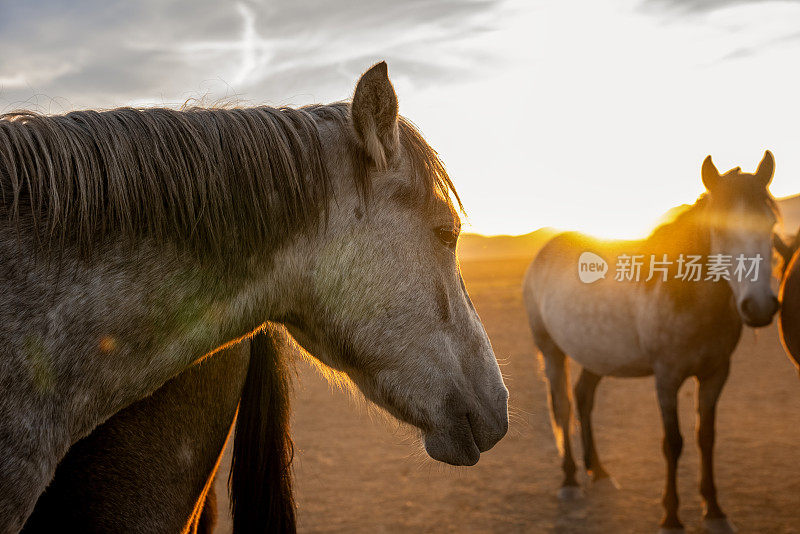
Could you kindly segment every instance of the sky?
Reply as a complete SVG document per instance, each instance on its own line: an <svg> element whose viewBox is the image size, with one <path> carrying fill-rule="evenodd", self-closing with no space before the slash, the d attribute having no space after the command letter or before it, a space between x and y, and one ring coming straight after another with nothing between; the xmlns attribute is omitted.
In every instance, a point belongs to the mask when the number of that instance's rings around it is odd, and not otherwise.
<svg viewBox="0 0 800 534"><path fill-rule="evenodd" d="M721 171L737 166L752 172L767 148L775 153L776 173L771 189L777 197L800 193L800 1L714 0L504 0L240 1L201 0L120 2L101 0L23 2L0 0L0 112L23 108L48 113L126 105L179 106L190 98L202 102L234 101L244 105L298 105L349 99L360 73L379 60L386 60L400 101L400 112L417 124L443 158L465 204L469 232L520 234L545 226L589 232L602 237L643 236L669 207L692 202L703 191L699 165L709 153Z"/></svg>

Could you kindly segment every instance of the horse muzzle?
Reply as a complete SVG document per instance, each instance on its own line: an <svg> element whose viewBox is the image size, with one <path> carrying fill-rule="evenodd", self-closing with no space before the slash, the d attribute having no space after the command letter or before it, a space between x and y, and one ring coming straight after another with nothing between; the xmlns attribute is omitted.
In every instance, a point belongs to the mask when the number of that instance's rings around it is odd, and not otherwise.
<svg viewBox="0 0 800 534"><path fill-rule="evenodd" d="M490 450L508 431L508 412L507 408L508 392L504 386L490 402L468 408L454 395L449 396L445 403L448 413L447 422L441 427L425 434L424 441L426 451L432 459L457 466L470 466L477 463L481 453Z"/></svg>
<svg viewBox="0 0 800 534"><path fill-rule="evenodd" d="M739 307L740 314L744 323L748 326L755 328L768 326L772 321L773 317L778 311L780 307L780 303L773 294L768 297L763 299L757 299L753 297L747 297L743 299Z"/></svg>

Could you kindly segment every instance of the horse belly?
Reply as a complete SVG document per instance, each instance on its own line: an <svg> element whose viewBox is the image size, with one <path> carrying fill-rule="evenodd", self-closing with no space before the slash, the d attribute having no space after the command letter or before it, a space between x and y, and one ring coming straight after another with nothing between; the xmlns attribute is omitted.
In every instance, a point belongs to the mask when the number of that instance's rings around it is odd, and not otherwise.
<svg viewBox="0 0 800 534"><path fill-rule="evenodd" d="M542 314L546 329L555 342L566 354L585 368L598 375L623 377L646 376L652 374L652 361L641 349L634 315L629 312L630 307L626 306L624 298L612 299L602 299L576 298L565 295L543 303Z"/></svg>

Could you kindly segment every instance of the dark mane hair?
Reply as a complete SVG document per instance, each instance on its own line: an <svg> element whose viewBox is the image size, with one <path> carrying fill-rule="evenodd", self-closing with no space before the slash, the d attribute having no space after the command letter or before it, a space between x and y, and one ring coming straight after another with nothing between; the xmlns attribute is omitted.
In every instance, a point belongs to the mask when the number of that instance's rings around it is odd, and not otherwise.
<svg viewBox="0 0 800 534"><path fill-rule="evenodd" d="M412 171L418 186L424 193L428 202L437 196L442 199L451 207L455 207L452 201L454 199L460 211L464 211L460 198L454 186L438 153L429 145L415 125L409 120L401 116L399 120L400 140L401 144L408 154L412 165Z"/></svg>
<svg viewBox="0 0 800 534"><path fill-rule="evenodd" d="M177 243L201 255L213 254L228 256L250 248L255 243L270 246L268 240L275 241L324 217L330 194L330 178L325 163L319 127L324 122L342 128L352 157L356 186L367 199L370 188L367 170L369 159L357 143L351 125L348 102L299 108L191 108L181 111L162 108L142 109L122 108L105 111L77 111L55 117L23 111L0 115L0 214L17 226L27 218L41 243L49 247L73 243L84 253L113 235ZM439 191L449 203L451 194L459 200L440 158L409 121L400 119L400 141L410 156L418 180L428 193Z"/></svg>

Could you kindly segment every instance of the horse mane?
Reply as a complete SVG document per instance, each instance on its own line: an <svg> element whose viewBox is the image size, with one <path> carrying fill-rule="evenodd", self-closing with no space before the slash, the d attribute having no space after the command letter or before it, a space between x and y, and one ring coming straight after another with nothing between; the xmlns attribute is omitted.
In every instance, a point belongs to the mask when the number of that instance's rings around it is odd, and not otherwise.
<svg viewBox="0 0 800 534"><path fill-rule="evenodd" d="M646 255L653 255L656 261L661 261L664 254L668 260L674 262L683 254L687 259L691 256L701 256L704 263L711 250L710 228L713 223L708 208L710 201L709 193L702 193L694 204L681 206L673 209L668 215L668 221L658 226L641 244L640 252ZM698 297L698 293L693 290L693 285L676 278L673 265L669 267L670 271L667 281L663 281L660 276L655 276L644 284L650 289L662 286L672 297L679 309L689 309ZM747 201L756 206L760 206L769 211L779 220L780 214L776 200L766 189L762 188L763 192L753 188L745 190ZM730 292L728 284L718 284L714 287L719 291ZM722 202L727 201L723 195Z"/></svg>
<svg viewBox="0 0 800 534"><path fill-rule="evenodd" d="M172 242L203 256L212 254L234 259L257 244L263 248L324 217L330 196L330 176L325 164L320 128L323 123L340 128L351 156L357 189L367 198L370 187L367 170L369 158L357 143L351 122L348 102L293 109L288 107L149 109L120 108L106 111L76 111L63 115L47 116L25 111L0 115L0 211L18 230L23 222L47 248L75 245L80 253L90 253L94 247L112 237L153 239L158 243ZM428 194L438 191L449 203L451 194L459 199L438 155L409 121L400 119L400 141L410 156L418 181Z"/></svg>
<svg viewBox="0 0 800 534"><path fill-rule="evenodd" d="M695 254L704 255L709 253L710 247L709 228L712 223L706 209L710 200L708 193L702 193L694 204L681 206L672 210L668 216L668 221L660 225L644 240L643 247L645 251L654 254ZM779 207L774 197L764 188L753 188L744 190L748 202L757 208L761 207L772 214L778 222L781 218ZM727 200L723 197L723 203Z"/></svg>
<svg viewBox="0 0 800 534"><path fill-rule="evenodd" d="M670 211L667 216L668 220L655 228L643 243L643 250L647 253L658 255L665 254L671 256L675 254L685 254L706 255L710 249L710 241L706 222L704 218L704 210L708 203L708 196L704 192L694 204L679 206Z"/></svg>

